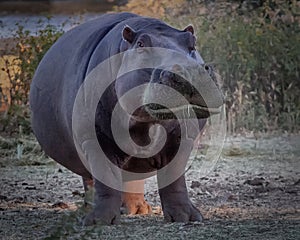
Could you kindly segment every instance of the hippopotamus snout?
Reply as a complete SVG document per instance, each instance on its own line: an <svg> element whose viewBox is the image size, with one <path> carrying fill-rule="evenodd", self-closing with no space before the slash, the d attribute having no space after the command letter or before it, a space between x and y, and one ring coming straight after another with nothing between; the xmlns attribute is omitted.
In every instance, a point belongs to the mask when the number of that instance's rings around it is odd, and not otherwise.
<svg viewBox="0 0 300 240"><path fill-rule="evenodd" d="M170 112L183 111L188 111L191 107L196 113L197 118L205 118L209 116L220 112L220 108L224 103L224 96L221 91L213 71L209 65L193 65L187 66L175 64L170 67L163 67L155 69L153 71L150 83L153 83L157 85L148 88L145 94L147 100L161 98L163 104L163 99L169 99L173 96L169 96L170 92L159 89L159 85L170 87L184 97L188 102L188 104L179 100L175 96L173 100L174 105L171 109L167 109L161 104L149 104L146 109L150 114L160 118L162 113L165 120ZM158 90L160 94L157 94Z"/></svg>

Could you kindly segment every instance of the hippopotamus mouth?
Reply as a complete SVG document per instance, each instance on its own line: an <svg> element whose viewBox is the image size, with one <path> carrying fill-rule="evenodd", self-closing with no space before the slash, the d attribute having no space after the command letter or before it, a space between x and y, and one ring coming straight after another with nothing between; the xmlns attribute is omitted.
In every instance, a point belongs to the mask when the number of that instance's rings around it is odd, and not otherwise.
<svg viewBox="0 0 300 240"><path fill-rule="evenodd" d="M149 104L149 105L145 107L145 110L153 117L160 120L168 119L172 119L176 117L177 116L179 116L186 119L190 118L194 116L199 119L203 118L207 118L212 115L221 113L221 107L214 108L210 108L203 106L192 104L185 105L169 108L167 108L161 105L157 104Z"/></svg>

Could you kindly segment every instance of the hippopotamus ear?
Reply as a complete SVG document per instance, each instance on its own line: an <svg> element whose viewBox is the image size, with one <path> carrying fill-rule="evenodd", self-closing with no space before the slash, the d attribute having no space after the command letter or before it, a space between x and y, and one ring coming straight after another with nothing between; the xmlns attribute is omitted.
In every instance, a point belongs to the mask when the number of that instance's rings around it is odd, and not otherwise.
<svg viewBox="0 0 300 240"><path fill-rule="evenodd" d="M136 34L136 33L132 28L127 25L123 28L122 35L123 39L130 43L130 44L134 41Z"/></svg>
<svg viewBox="0 0 300 240"><path fill-rule="evenodd" d="M191 32L193 36L194 34L194 29L192 25L188 25L183 31L187 32Z"/></svg>

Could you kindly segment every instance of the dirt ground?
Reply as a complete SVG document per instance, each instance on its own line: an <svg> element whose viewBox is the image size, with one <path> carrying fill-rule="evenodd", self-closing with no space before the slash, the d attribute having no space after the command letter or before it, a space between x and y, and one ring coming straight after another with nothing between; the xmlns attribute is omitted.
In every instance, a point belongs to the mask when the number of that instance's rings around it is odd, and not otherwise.
<svg viewBox="0 0 300 240"><path fill-rule="evenodd" d="M83 189L80 177L57 164L42 153L33 137L21 136L17 138L0 137L0 239L150 239L279 239L300 239L300 135L292 136L266 137L228 137L220 159L214 169L210 174L200 177L192 173L187 172L187 182L191 199L201 211L205 219L202 223L165 223L160 210L160 203L154 179L147 180L145 196L147 200L154 208L155 215L147 216L132 216L122 215L121 224L114 226L104 226L82 227L80 221L84 214L82 206L83 200Z"/></svg>

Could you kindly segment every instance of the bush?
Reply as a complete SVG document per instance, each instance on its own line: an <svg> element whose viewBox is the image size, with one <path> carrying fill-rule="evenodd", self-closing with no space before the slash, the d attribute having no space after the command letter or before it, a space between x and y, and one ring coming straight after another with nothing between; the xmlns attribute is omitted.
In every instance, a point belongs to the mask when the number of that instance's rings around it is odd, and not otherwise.
<svg viewBox="0 0 300 240"><path fill-rule="evenodd" d="M2 127L2 131L6 131L10 133L19 132L21 126L23 133L30 133L29 93L30 85L35 71L40 61L46 52L58 38L62 35L63 31L52 25L47 25L45 29L39 31L37 36L32 36L30 32L24 30L23 26L19 25L18 30L15 34L13 41L15 42L15 47L9 51L16 57L7 58L6 56L2 56L4 63L4 67L0 70L4 71L9 82L9 91L0 91L0 102L6 103L7 109L2 115L0 125Z"/></svg>

